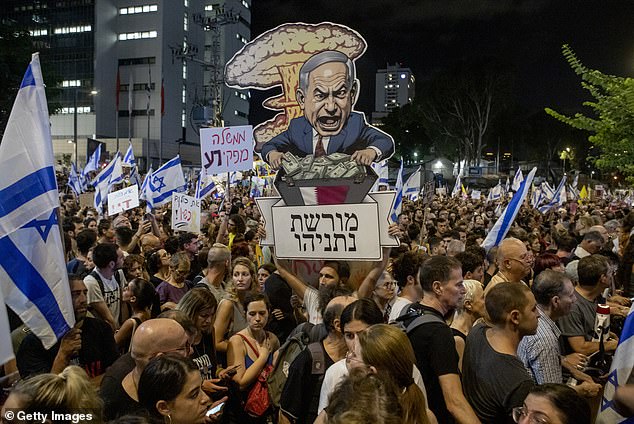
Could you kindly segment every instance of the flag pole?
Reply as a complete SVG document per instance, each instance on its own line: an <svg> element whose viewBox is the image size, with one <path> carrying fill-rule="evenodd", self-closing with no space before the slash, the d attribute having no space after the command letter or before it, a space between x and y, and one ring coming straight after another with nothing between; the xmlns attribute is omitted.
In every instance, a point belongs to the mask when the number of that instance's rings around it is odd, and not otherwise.
<svg viewBox="0 0 634 424"><path fill-rule="evenodd" d="M147 86L147 104L146 108L147 122L147 141L146 162L146 167L150 168L149 167L150 161L150 111L151 89L151 65L148 64L148 76L149 80Z"/></svg>

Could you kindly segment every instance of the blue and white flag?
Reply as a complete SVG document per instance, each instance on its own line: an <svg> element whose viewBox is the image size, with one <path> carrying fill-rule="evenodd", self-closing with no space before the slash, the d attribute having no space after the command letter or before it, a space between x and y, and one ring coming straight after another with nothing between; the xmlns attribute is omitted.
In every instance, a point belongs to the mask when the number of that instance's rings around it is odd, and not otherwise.
<svg viewBox="0 0 634 424"><path fill-rule="evenodd" d="M492 228L487 235L481 246L488 252L493 247L498 245L504 238L508 232L527 195L537 169L535 166L530 172L526 178L522 182L519 188Z"/></svg>
<svg viewBox="0 0 634 424"><path fill-rule="evenodd" d="M410 176L405 183L403 187L403 195L413 201L417 200L420 194L421 189L420 185L421 173L421 167L419 166L417 170L412 174Z"/></svg>
<svg viewBox="0 0 634 424"><path fill-rule="evenodd" d="M373 186L371 191L378 191L380 185L389 186L388 180L389 174L388 163L387 159L379 162L373 162L371 165L372 168L376 173L378 177Z"/></svg>
<svg viewBox="0 0 634 424"><path fill-rule="evenodd" d="M199 173L198 182L197 180L195 195L193 196L197 199L203 199L210 194L215 191L217 191L217 187L212 178L205 173L203 168ZM257 176L252 178L258 178Z"/></svg>
<svg viewBox="0 0 634 424"><path fill-rule="evenodd" d="M580 193L578 189L574 187L574 183L573 185L569 185L568 190L567 196L568 200L579 200L580 198Z"/></svg>
<svg viewBox="0 0 634 424"><path fill-rule="evenodd" d="M100 142L98 146L95 150L87 162L82 172L82 176L87 176L89 172L95 171L99 170L100 166L101 144Z"/></svg>
<svg viewBox="0 0 634 424"><path fill-rule="evenodd" d="M58 220L59 199L48 110L38 53L35 53L22 81L0 145L0 249L0 286L5 302L40 339L46 349L50 348L74 325L75 321ZM12 345L2 340L0 344L0 357L4 357L6 347ZM7 334L0 329L0 338Z"/></svg>
<svg viewBox="0 0 634 424"><path fill-rule="evenodd" d="M487 197L487 202L495 201L500 199L502 197L502 193L503 189L500 183L498 183L495 187L491 188Z"/></svg>
<svg viewBox="0 0 634 424"><path fill-rule="evenodd" d="M103 205L107 200L108 194L113 186L123 180L123 175L120 155L118 151L111 161L95 178L90 184L95 188L94 206L101 215Z"/></svg>
<svg viewBox="0 0 634 424"><path fill-rule="evenodd" d="M515 191L519 190L520 185L524 178L520 167L518 167L518 168L514 176L514 177L511 189Z"/></svg>
<svg viewBox="0 0 634 424"><path fill-rule="evenodd" d="M507 177L505 185L505 193L508 193L510 189L510 185L509 178Z"/></svg>
<svg viewBox="0 0 634 424"><path fill-rule="evenodd" d="M394 223L398 223L398 216L401 212L402 208L403 188L403 158L401 158L400 168L398 174L395 188L396 194L392 211L391 218Z"/></svg>
<svg viewBox="0 0 634 424"><path fill-rule="evenodd" d="M539 206L543 199L543 194L541 189L539 188L533 187L533 189L531 199L531 205L533 208L537 208Z"/></svg>
<svg viewBox="0 0 634 424"><path fill-rule="evenodd" d="M574 179L572 184L572 188L574 188L576 190L578 188L578 184L579 174L577 173Z"/></svg>
<svg viewBox="0 0 634 424"><path fill-rule="evenodd" d="M456 178L456 181L453 189L451 193L451 198L455 197L459 195L461 191L461 178L459 174L458 174Z"/></svg>
<svg viewBox="0 0 634 424"><path fill-rule="evenodd" d="M73 191L77 196L83 192L82 183L78 174L75 163L71 163L71 169L69 175L67 184Z"/></svg>
<svg viewBox="0 0 634 424"><path fill-rule="evenodd" d="M564 175L553 195L550 201L546 204L538 207L539 212L543 214L547 212L554 207L564 204L567 201L565 188L566 176Z"/></svg>
<svg viewBox="0 0 634 424"><path fill-rule="evenodd" d="M0 307L0 363L5 363L14 358L13 348L11 339L10 334L11 333L6 309L5 307ZM4 304L4 299L2 294L2 290L0 290L0 305Z"/></svg>
<svg viewBox="0 0 634 424"><path fill-rule="evenodd" d="M129 142L129 146L123 158L122 165L130 167L129 178L131 184L135 184L139 187L141 187L141 183L135 158L131 142Z"/></svg>
<svg viewBox="0 0 634 424"><path fill-rule="evenodd" d="M607 382L605 386L600 408L596 422L598 424L630 424L634 423L634 417L623 417L615 410L613 400L616 388L628 384L632 384L632 377L634 365L634 304L630 309L626 318L616 351L612 362Z"/></svg>
<svg viewBox="0 0 634 424"><path fill-rule="evenodd" d="M180 192L185 187L185 180L181 165L180 156L176 157L167 162L151 174L146 177L147 183L145 191L145 199L151 209L166 203L171 202L172 194L176 192Z"/></svg>
<svg viewBox="0 0 634 424"><path fill-rule="evenodd" d="M543 200L550 201L553 197L555 193L555 190L550 186L548 182L544 181L541 185L541 190L543 198Z"/></svg>

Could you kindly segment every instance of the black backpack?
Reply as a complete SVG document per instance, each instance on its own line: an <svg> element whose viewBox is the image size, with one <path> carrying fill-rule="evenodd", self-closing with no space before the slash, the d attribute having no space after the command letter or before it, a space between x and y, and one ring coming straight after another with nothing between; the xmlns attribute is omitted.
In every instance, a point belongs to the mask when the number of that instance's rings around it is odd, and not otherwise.
<svg viewBox="0 0 634 424"><path fill-rule="evenodd" d="M289 336L285 343L280 347L277 362L273 370L267 379L269 394L272 402L275 407L279 409L281 397L289 372L290 365L300 353L306 349L310 351L312 359L312 375L325 375L325 361L324 352L320 342L312 340L317 333L315 326L307 322L299 325L298 330L294 335Z"/></svg>
<svg viewBox="0 0 634 424"><path fill-rule="evenodd" d="M426 312L419 303L412 303L403 309L398 317L392 324L404 330L408 335L415 329L420 326L428 323L435 322L446 324L445 321L434 313Z"/></svg>

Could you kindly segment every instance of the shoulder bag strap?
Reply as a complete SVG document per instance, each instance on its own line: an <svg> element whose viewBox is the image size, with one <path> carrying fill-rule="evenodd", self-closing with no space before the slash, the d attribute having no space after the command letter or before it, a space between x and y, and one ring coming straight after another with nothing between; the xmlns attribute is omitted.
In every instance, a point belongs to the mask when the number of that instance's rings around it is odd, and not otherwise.
<svg viewBox="0 0 634 424"><path fill-rule="evenodd" d="M248 339L247 337L243 335L238 333L239 336L242 337L246 344L252 349L256 356L257 359L259 356L259 354L257 350L253 345Z"/></svg>

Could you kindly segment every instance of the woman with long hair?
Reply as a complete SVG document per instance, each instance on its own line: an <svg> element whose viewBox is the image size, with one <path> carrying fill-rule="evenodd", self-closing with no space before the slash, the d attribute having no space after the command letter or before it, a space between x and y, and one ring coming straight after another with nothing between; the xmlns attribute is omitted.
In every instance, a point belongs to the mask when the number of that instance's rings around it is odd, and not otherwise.
<svg viewBox="0 0 634 424"><path fill-rule="evenodd" d="M217 363L214 339L214 331L213 324L217 307L217 302L211 291L203 287L198 287L191 290L185 294L178 304L176 309L183 311L195 324L198 332L192 343L193 352L190 356L199 369L203 380L210 380L215 379Z"/></svg>
<svg viewBox="0 0 634 424"><path fill-rule="evenodd" d="M239 331L247 327L246 314L243 305L244 300L249 293L257 291L256 272L254 264L246 258L242 257L236 257L232 264L232 271L231 275L233 284L227 290L227 297L221 300L219 304L214 323L214 339L217 352L226 352L228 347L228 342L231 337Z"/></svg>
<svg viewBox="0 0 634 424"><path fill-rule="evenodd" d="M138 385L138 391L139 403L146 408L152 418L168 424L202 424L207 422L206 414L212 405L211 400L202 389L202 379L197 366L190 359L174 353L167 353L156 357L150 361L141 374Z"/></svg>
<svg viewBox="0 0 634 424"><path fill-rule="evenodd" d="M156 287L166 280L170 277L170 263L171 255L165 249L162 248L149 252L146 258L147 260L147 266L150 277L149 281Z"/></svg>
<svg viewBox="0 0 634 424"><path fill-rule="evenodd" d="M416 359L413 349L405 332L394 326L383 324L378 324L370 327L358 335L358 341L355 345L353 351L350 355L349 360L352 366L362 366L368 368L382 379L391 381L396 388L403 414L403 424L426 424L430 422L427 413L425 396L412 377L413 369Z"/></svg>
<svg viewBox="0 0 634 424"><path fill-rule="evenodd" d="M115 340L121 352L128 352L132 337L138 326L142 323L151 318L152 307L155 299L155 291L153 285L149 282L141 278L134 278L123 288L122 295L122 302L126 303L130 308L132 312L131 316L121 326L118 332L114 333Z"/></svg>
<svg viewBox="0 0 634 424"><path fill-rule="evenodd" d="M227 351L228 367L236 367L237 371L233 377L233 381L240 390L241 396L231 396L227 411L229 422L242 423L267 423L267 414L259 417L253 417L247 413L239 399L246 400L249 391L256 382L264 369L272 366L274 353L279 349L279 341L274 334L265 330L270 315L270 305L265 294L251 293L246 295L243 304L246 314L248 325L230 338Z"/></svg>
<svg viewBox="0 0 634 424"><path fill-rule="evenodd" d="M78 366L68 366L59 374L41 374L25 380L18 382L11 392L2 409L2 418L8 417L7 411L17 412L19 410L28 414L37 412L49 414L53 412L60 414L75 414L77 418L72 422L81 423L102 423L102 403L95 388L89 380L85 371ZM84 414L83 417L78 416L80 412Z"/></svg>
<svg viewBox="0 0 634 424"><path fill-rule="evenodd" d="M161 306L161 310L174 309L176 305L187 292L190 288L186 278L189 274L191 265L190 260L187 254L183 252L178 252L171 256L169 263L170 271L168 279L159 284L156 288L157 293L159 294Z"/></svg>

